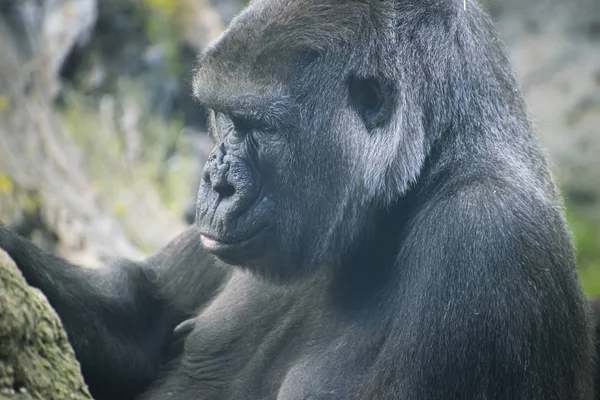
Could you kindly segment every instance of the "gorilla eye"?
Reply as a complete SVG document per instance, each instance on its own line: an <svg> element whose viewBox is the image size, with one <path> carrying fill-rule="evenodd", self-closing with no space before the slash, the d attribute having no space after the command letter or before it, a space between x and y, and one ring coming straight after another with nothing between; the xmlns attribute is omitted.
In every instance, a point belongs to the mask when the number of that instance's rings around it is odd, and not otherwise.
<svg viewBox="0 0 600 400"><path fill-rule="evenodd" d="M354 107L361 117L367 129L370 130L381 125L387 118L389 113L386 106L386 97L381 85L375 78L365 78L351 77L349 80L349 96L350 104Z"/></svg>
<svg viewBox="0 0 600 400"><path fill-rule="evenodd" d="M231 119L234 129L234 133L235 135L240 137L244 137L250 134L254 129L252 122L244 118L233 118Z"/></svg>
<svg viewBox="0 0 600 400"><path fill-rule="evenodd" d="M236 142L238 142L246 138L250 134L251 134L254 128L245 118L239 117L234 117L230 115L220 112L215 114L218 122L219 120L220 130L220 136L221 140L228 136Z"/></svg>

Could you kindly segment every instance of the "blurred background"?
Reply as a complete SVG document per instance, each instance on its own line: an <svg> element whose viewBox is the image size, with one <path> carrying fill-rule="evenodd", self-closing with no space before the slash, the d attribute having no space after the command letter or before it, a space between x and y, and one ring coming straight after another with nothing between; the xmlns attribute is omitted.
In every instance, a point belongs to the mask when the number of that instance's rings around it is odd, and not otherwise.
<svg viewBox="0 0 600 400"><path fill-rule="evenodd" d="M186 227L186 215L195 198L201 167L211 147L205 133L204 112L191 100L189 83L196 55L219 34L246 1L239 0L0 0L0 219L41 246L57 252L75 262L90 266L115 257L141 258L165 244ZM483 0L484 6L495 19L512 58L540 138L549 155L556 178L565 196L568 216L575 238L581 279L587 294L600 294L600 0Z"/></svg>

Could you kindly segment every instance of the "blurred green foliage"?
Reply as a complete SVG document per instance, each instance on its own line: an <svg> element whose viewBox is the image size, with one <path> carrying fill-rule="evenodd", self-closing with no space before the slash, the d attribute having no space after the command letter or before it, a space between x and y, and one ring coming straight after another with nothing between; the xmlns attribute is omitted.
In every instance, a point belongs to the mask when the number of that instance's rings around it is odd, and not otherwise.
<svg viewBox="0 0 600 400"><path fill-rule="evenodd" d="M121 131L117 123L111 118L119 115L102 116L98 109L81 96L71 92L62 114L63 121L68 133L85 155L85 165L97 188L103 186L103 180L107 179L107 184L112 185L116 181L128 185L137 181L147 181L158 188L163 202L171 211L180 212L182 204L187 200L191 178L187 172L173 177L170 171L177 168L177 162L169 159L174 154L182 154L191 158L188 150L180 143L180 134L183 127L182 118L176 116L166 121L148 111L142 111L136 133L140 141L139 146L141 153L133 160L129 159L126 139L127 133ZM134 86L130 86L127 95L135 98L139 96ZM130 103L139 105L145 103L139 100ZM184 192L183 196L173 196L173 192L178 193ZM179 187L185 190L174 190ZM181 168L186 170L191 168Z"/></svg>
<svg viewBox="0 0 600 400"><path fill-rule="evenodd" d="M597 221L590 218L575 207L569 207L567 214L570 226L573 233L577 255L577 261L581 283L587 295L600 295L600 227Z"/></svg>
<svg viewBox="0 0 600 400"><path fill-rule="evenodd" d="M189 145L181 134L183 126L182 118L174 117L166 121L147 110L139 110L141 114L134 132L123 132L116 120L119 118L119 110L115 113L100 112L92 100L76 93L70 93L62 110L62 121L67 133L81 151L82 163L95 191L109 207L111 212L121 220L123 227L131 240L143 251L147 252L151 250L135 233L139 221L130 214L140 213L140 201L145 202L147 211L151 213L160 204L160 209L164 209L176 219L181 219L183 208L189 200L191 193L191 182L195 181L195 161ZM133 100L126 104L139 106L145 103L139 99L140 94L135 85L127 85L126 96ZM131 154L132 143L128 143L127 135L135 135L133 145L140 150Z"/></svg>
<svg viewBox="0 0 600 400"><path fill-rule="evenodd" d="M185 28L189 23L188 18L194 14L187 11L191 8L190 0L141 0L137 5L137 13L146 35L151 42L160 45L166 60L167 69L169 73L176 76L181 76L184 72L179 57L179 44L181 43Z"/></svg>

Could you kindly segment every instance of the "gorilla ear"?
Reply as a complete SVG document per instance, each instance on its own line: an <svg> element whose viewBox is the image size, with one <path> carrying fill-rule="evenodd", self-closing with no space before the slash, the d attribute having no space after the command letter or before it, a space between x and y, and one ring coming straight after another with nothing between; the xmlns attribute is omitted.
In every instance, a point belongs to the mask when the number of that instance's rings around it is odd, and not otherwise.
<svg viewBox="0 0 600 400"><path fill-rule="evenodd" d="M391 95L388 87L375 78L361 78L354 76L350 76L348 83L350 104L358 113L361 117L366 127L369 131L384 124L388 119L392 109L391 104Z"/></svg>

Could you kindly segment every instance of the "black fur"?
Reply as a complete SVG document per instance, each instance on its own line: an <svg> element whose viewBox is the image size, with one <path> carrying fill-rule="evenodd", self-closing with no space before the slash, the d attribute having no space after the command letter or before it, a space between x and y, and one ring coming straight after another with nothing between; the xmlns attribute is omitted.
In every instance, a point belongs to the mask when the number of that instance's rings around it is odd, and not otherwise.
<svg viewBox="0 0 600 400"><path fill-rule="evenodd" d="M97 270L82 270L40 251L7 230L0 228L0 244L15 260L31 284L43 290L62 318L96 399L243 399L568 400L593 398L593 337L587 307L577 280L570 235L563 216L561 202L534 137L517 86L496 32L477 4L455 0L255 0L203 56L196 72L195 94L210 111L211 133L218 143L204 168L195 226L155 256L140 264L128 262Z"/></svg>

